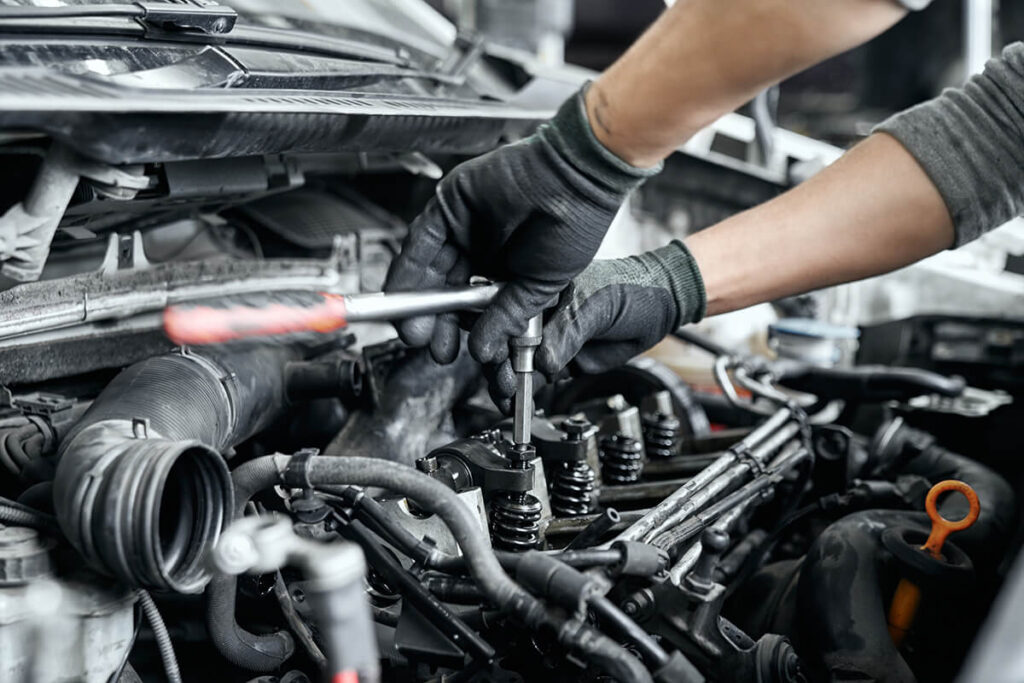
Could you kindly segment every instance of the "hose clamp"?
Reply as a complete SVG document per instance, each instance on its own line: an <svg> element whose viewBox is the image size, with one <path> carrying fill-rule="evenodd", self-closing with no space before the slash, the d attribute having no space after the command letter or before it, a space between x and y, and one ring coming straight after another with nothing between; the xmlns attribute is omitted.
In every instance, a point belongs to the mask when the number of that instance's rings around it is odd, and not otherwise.
<svg viewBox="0 0 1024 683"><path fill-rule="evenodd" d="M310 462L313 457L319 455L319 449L313 448L299 450L291 456L285 469L282 475L282 482L286 487L305 490L312 490L314 487L309 478Z"/></svg>
<svg viewBox="0 0 1024 683"><path fill-rule="evenodd" d="M741 442L733 446L735 456L739 464L746 464L755 476L759 476L765 473L765 468L763 463L753 455L751 448L747 445Z"/></svg>

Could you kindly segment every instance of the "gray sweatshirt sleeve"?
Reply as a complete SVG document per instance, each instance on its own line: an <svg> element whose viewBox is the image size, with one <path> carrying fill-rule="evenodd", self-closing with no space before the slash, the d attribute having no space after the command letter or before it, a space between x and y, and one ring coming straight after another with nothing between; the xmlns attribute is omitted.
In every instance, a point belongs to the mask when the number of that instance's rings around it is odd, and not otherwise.
<svg viewBox="0 0 1024 683"><path fill-rule="evenodd" d="M937 187L952 217L956 233L954 246L961 246L1024 212L1024 43L1015 43L1004 49L1001 58L990 61L982 74L974 76L963 88L947 90L938 98L916 106L885 121L875 129L894 136L916 159Z"/></svg>

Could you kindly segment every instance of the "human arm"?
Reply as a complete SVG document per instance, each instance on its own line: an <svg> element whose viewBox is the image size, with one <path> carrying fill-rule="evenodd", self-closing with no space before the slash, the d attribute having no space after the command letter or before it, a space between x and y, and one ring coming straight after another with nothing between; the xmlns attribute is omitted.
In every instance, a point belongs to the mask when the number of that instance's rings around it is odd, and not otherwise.
<svg viewBox="0 0 1024 683"><path fill-rule="evenodd" d="M565 285L591 261L619 205L664 157L705 124L741 104L764 87L881 32L904 15L905 9L893 0L730 0L726 9L721 0L680 0L589 90L585 102L575 97L537 135L459 166L439 183L435 197L411 226L410 233L389 274L386 289L397 292L461 283L471 273L509 282L496 302L480 316L470 335L470 351L481 362L493 364L507 362L508 338L523 331L525 322L553 302ZM429 344L435 358L444 363L454 358L460 340L455 316L407 320L398 327L404 341L420 346Z"/></svg>
<svg viewBox="0 0 1024 683"><path fill-rule="evenodd" d="M548 322L538 363L547 374L554 374L576 356L579 369L594 372L609 366L604 359L624 361L640 347L648 347L675 326L699 319L701 315L723 313L757 303L891 271L952 246L959 246L1024 212L1024 44L1014 44L962 89L950 90L938 98L896 116L880 125L877 132L817 176L775 199L690 236L685 243L661 248L689 257L673 259L672 279L692 281L688 298L706 293L705 309L685 297L661 298L670 306L653 319L670 321L653 331L635 322L630 327L631 310L610 295L623 278L611 275L595 285L593 274L610 270L590 271L587 291L605 293L574 302L566 295ZM653 277L654 286L664 286L666 274Z"/></svg>

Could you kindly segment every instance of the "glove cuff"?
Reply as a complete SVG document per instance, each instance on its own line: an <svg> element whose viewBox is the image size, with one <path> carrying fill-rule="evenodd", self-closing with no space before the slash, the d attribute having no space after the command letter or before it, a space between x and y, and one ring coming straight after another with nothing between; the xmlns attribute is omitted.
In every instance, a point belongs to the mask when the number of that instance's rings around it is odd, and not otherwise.
<svg viewBox="0 0 1024 683"><path fill-rule="evenodd" d="M638 256L648 268L660 270L663 274L665 286L672 294L677 306L678 314L675 329L686 324L700 321L706 315L707 299L703 279L696 261L684 243L674 239L670 244Z"/></svg>
<svg viewBox="0 0 1024 683"><path fill-rule="evenodd" d="M584 100L589 83L563 103L554 117L538 129L537 135L559 153L581 173L614 193L626 196L648 178L662 171L663 163L649 168L640 168L627 163L605 147L595 136L588 119Z"/></svg>

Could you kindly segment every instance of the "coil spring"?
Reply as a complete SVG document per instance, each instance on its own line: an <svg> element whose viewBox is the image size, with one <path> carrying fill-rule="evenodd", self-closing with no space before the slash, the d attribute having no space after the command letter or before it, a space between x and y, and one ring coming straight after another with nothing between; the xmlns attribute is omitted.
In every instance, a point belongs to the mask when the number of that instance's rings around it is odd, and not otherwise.
<svg viewBox="0 0 1024 683"><path fill-rule="evenodd" d="M542 508L539 499L529 493L508 491L497 494L492 502L491 519L492 539L495 546L502 549L520 552L536 548L540 541L539 531Z"/></svg>
<svg viewBox="0 0 1024 683"><path fill-rule="evenodd" d="M581 516L590 513L594 507L593 493L595 486L595 472L585 461L560 463L554 474L550 490L552 510L556 516L561 517Z"/></svg>
<svg viewBox="0 0 1024 683"><path fill-rule="evenodd" d="M619 432L613 434L601 437L599 444L599 455L602 465L602 479L612 485L628 484L637 482L643 473L644 459L643 445L637 440Z"/></svg>
<svg viewBox="0 0 1024 683"><path fill-rule="evenodd" d="M682 431L680 420L674 416L659 412L651 414L645 414L642 418L644 438L647 457L651 459L660 459L672 457L678 454L678 447Z"/></svg>

